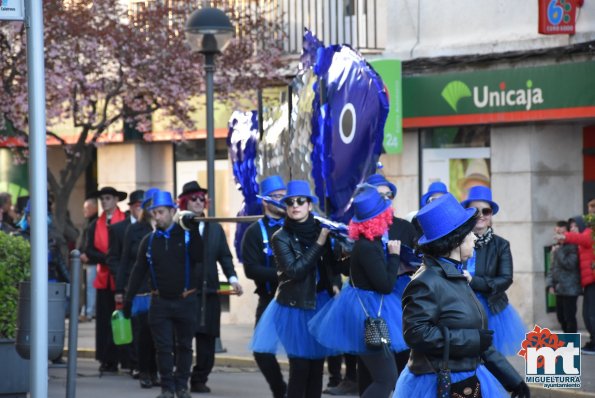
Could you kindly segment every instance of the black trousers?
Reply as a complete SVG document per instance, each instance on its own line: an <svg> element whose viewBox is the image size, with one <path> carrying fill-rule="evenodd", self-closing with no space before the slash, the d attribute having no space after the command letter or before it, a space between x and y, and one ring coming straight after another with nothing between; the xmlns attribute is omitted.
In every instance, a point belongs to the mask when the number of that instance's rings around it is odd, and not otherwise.
<svg viewBox="0 0 595 398"><path fill-rule="evenodd" d="M576 317L577 307L577 302L578 296L568 296L556 295L556 313L558 321L561 325L562 329L565 333L577 333L577 321Z"/></svg>
<svg viewBox="0 0 595 398"><path fill-rule="evenodd" d="M359 357L372 378L372 382L361 395L362 398L388 398L395 387L398 375L395 359L392 355L387 356L381 351L376 353L363 355Z"/></svg>
<svg viewBox="0 0 595 398"><path fill-rule="evenodd" d="M157 373L156 350L148 319L148 312L144 312L132 317L132 322L134 338L134 344L137 356L138 369L141 373L145 373L149 375Z"/></svg>
<svg viewBox="0 0 595 398"><path fill-rule="evenodd" d="M253 353L257 365L268 383L274 398L283 398L287 390L287 386L283 379L280 366L274 354L262 353ZM256 325L268 305L274 297L274 295L259 295L259 298L256 313Z"/></svg>
<svg viewBox="0 0 595 398"><path fill-rule="evenodd" d="M586 328L590 335L590 341L592 345L595 345L595 283L592 283L584 288L583 305L583 317L585 324Z"/></svg>
<svg viewBox="0 0 595 398"><path fill-rule="evenodd" d="M215 358L215 354L216 336L200 333L194 335L195 343L196 364L192 370L191 383L201 383L206 384L209 376L214 366Z"/></svg>
<svg viewBox="0 0 595 398"><path fill-rule="evenodd" d="M165 299L153 296L149 313L149 323L157 351L158 365L163 390L174 391L188 388L188 381L192 364L192 340L195 330L197 298L194 294L184 299ZM174 334L175 336L175 374L174 371Z"/></svg>
<svg viewBox="0 0 595 398"><path fill-rule="evenodd" d="M358 391L361 396L366 390L373 380L372 376L365 365L360 357L358 357L357 371ZM394 360L396 364L397 368L397 377L403 371L407 364L409 358L410 350L408 349L398 353L394 353Z"/></svg>
<svg viewBox="0 0 595 398"><path fill-rule="evenodd" d="M312 360L301 358L289 358L289 378L287 394L287 398L320 398L322 393L323 372L324 364L324 359L316 360Z"/></svg>
<svg viewBox="0 0 595 398"><path fill-rule="evenodd" d="M117 366L118 360L118 349L114 343L111 325L111 318L112 314L115 309L114 292L110 289L97 289L96 310L95 339L95 344L96 352L95 357L101 364Z"/></svg>
<svg viewBox="0 0 595 398"><path fill-rule="evenodd" d="M327 366L329 374L329 386L336 385L340 383L343 379L341 375L341 370L343 359L345 363L346 371L344 379L351 381L356 382L357 380L357 356L351 355L349 354L339 355L340 356L327 357Z"/></svg>

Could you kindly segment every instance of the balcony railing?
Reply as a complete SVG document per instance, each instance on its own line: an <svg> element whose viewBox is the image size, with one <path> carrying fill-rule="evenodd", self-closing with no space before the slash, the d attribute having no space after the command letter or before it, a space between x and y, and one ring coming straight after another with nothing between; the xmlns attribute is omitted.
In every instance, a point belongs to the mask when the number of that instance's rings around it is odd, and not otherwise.
<svg viewBox="0 0 595 398"><path fill-rule="evenodd" d="M268 19L275 19L282 27L281 31L268 32L281 43L285 52L291 54L300 54L302 50L302 44L304 29L308 27L325 45L336 44L348 44L361 51L381 51L385 48L386 38L386 25L388 18L383 14L388 0L211 0L207 2L210 6L230 10L240 16L246 16L259 14ZM180 0L157 0L168 4L179 9L181 7L189 12L203 5L204 1ZM129 0L132 9L136 12L156 0ZM240 35L243 29L238 29Z"/></svg>

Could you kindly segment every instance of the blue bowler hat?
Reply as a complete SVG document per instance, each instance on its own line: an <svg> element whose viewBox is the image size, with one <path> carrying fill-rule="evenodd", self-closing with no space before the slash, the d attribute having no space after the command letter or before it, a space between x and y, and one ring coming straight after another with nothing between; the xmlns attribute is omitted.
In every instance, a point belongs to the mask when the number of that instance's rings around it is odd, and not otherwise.
<svg viewBox="0 0 595 398"><path fill-rule="evenodd" d="M281 201L284 201L289 198L294 197L306 197L310 199L312 203L317 203L318 201L316 197L312 195L310 190L310 186L308 182L303 180L294 180L288 182L287 186L287 190L286 194Z"/></svg>
<svg viewBox="0 0 595 398"><path fill-rule="evenodd" d="M366 183L367 183L374 186L387 186L391 191L393 195L393 197L396 197L397 193L397 187L392 183L387 180L383 175L379 174L372 174L366 179Z"/></svg>
<svg viewBox="0 0 595 398"><path fill-rule="evenodd" d="M159 192L159 189L154 187L153 187L151 188L150 188L145 192L141 205L143 208L153 199L153 195L157 192Z"/></svg>
<svg viewBox="0 0 595 398"><path fill-rule="evenodd" d="M391 205L391 201L383 198L375 188L366 188L356 195L353 201L354 211L353 222L363 222L372 218L373 218L382 213Z"/></svg>
<svg viewBox="0 0 595 398"><path fill-rule="evenodd" d="M175 208L177 207L175 203L172 198L171 193L164 191L158 191L153 194L152 200L154 200L148 210L152 210L158 207L168 207Z"/></svg>
<svg viewBox="0 0 595 398"><path fill-rule="evenodd" d="M273 192L280 190L285 190L286 187L281 177L277 175L273 175L263 180L260 184L260 195L265 196L269 196Z"/></svg>
<svg viewBox="0 0 595 398"><path fill-rule="evenodd" d="M426 244L447 235L462 225L468 220L473 217L477 210L473 208L469 209L465 209L456 199L452 194L447 193L422 208L417 214L417 219L423 231L423 235L419 238L418 245Z"/></svg>
<svg viewBox="0 0 595 398"><path fill-rule="evenodd" d="M420 202L420 207L424 207L431 196L437 193L441 193L445 194L449 192L446 186L443 182L437 181L435 182L431 183L428 189L428 190L429 191L422 195Z"/></svg>
<svg viewBox="0 0 595 398"><path fill-rule="evenodd" d="M492 200L492 192L490 188L483 186L474 186L470 188L469 193L467 199L462 202L461 203L463 207L468 207L471 202L476 201L481 201L489 203L493 211L494 216L499 211L499 207L497 203Z"/></svg>

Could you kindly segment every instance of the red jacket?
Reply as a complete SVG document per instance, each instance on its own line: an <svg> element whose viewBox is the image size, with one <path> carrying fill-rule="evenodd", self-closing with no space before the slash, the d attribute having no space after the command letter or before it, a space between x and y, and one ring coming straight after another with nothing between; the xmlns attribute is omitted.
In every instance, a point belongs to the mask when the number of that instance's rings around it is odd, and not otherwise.
<svg viewBox="0 0 595 398"><path fill-rule="evenodd" d="M581 280L581 285L585 287L591 284L595 283L595 269L592 268L592 264L595 263L595 255L593 246L592 229L587 227L583 232L578 233L574 232L569 232L565 233L565 243L578 245Z"/></svg>

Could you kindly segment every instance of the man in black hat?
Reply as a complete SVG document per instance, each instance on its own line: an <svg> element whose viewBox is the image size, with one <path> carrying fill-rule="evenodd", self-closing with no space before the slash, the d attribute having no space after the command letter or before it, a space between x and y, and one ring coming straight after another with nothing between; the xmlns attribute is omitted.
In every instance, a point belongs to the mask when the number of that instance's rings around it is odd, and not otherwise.
<svg viewBox="0 0 595 398"><path fill-rule="evenodd" d="M106 261L112 276L117 277L119 268L121 255L123 251L123 245L125 233L129 226L137 222L142 212L141 203L145 194L143 190L135 190L129 195L128 209L126 218L122 221L115 223L111 223L108 227L109 246ZM136 359L132 344L128 344L123 346L118 347L119 355L119 360L123 368L130 369L132 377L138 377ZM114 298L116 307L121 307L123 300L122 294L115 292Z"/></svg>
<svg viewBox="0 0 595 398"><path fill-rule="evenodd" d="M127 193L118 191L112 187L105 187L89 196L99 198L103 212L100 217L93 221L89 226L85 253L89 263L97 265L97 274L93 284L96 289L96 358L100 363L100 372L117 372L118 368L117 350L113 340L111 325L111 315L115 308L114 294L115 288L115 275L111 272L107 262L107 255L109 248L109 241L108 226L124 220L126 216L117 206L118 202L126 199Z"/></svg>
<svg viewBox="0 0 595 398"><path fill-rule="evenodd" d="M220 334L220 318L221 310L219 298L217 294L219 286L217 263L219 263L225 275L235 291L240 296L243 292L242 287L238 282L226 236L220 224L215 222L209 222L207 228L202 221L198 226L199 233L205 241L203 246L207 249L206 272L207 284L205 310L205 326L200 326L202 306L202 295L203 277L205 273L201 263L198 270L198 285L199 291L198 296L199 300L198 309L198 327L195 335L196 353L196 366L193 367L191 379L191 392L210 393L210 389L206 384L209 375L214 365L216 339ZM199 216L204 216L205 210L208 206L207 190L202 188L195 180L184 184L182 193L178 196L180 209L192 211Z"/></svg>

